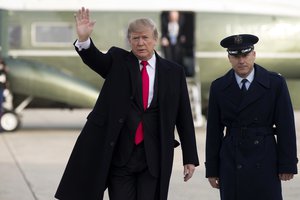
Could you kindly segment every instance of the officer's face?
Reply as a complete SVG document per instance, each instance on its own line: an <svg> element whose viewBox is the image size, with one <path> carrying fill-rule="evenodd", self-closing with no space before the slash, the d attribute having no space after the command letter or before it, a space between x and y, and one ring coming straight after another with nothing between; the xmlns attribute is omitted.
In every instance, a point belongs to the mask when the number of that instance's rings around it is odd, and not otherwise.
<svg viewBox="0 0 300 200"><path fill-rule="evenodd" d="M130 35L129 39L129 43L132 49L132 51L138 59L143 60L149 60L152 56L154 52L154 48L156 44L157 41L154 36L153 30L152 30L149 28L141 28L139 31L133 32Z"/></svg>
<svg viewBox="0 0 300 200"><path fill-rule="evenodd" d="M256 56L256 52L254 51L252 51L245 55L238 55L234 56L232 55L228 55L229 60L234 70L240 77L245 78L250 74L253 69Z"/></svg>

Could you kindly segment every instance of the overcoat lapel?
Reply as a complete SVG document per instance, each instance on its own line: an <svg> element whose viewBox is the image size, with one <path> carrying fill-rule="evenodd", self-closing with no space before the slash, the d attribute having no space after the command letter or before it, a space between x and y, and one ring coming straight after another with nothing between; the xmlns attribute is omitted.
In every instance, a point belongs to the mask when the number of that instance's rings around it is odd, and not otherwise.
<svg viewBox="0 0 300 200"><path fill-rule="evenodd" d="M154 88L154 92L152 101L149 107L152 107L155 101L156 102L157 102L158 94L158 68L156 65L155 70L155 75L154 86L153 90Z"/></svg>
<svg viewBox="0 0 300 200"><path fill-rule="evenodd" d="M244 109L250 104L254 102L263 96L263 95L270 86L270 81L265 74L266 73L261 67L256 64L254 65L255 69L255 74L254 79L249 88L246 94L245 94L242 99L240 89L236 81L233 70L230 70L225 76L223 87L222 91L226 94L226 101L234 105L235 108L237 113L242 111Z"/></svg>
<svg viewBox="0 0 300 200"><path fill-rule="evenodd" d="M265 72L263 71L262 70L260 66L255 65L255 74L254 79L244 97L241 102L241 103L239 107L239 111L241 111L247 107L250 104L254 102L264 95L266 91L270 86L270 81L267 75L264 75Z"/></svg>
<svg viewBox="0 0 300 200"><path fill-rule="evenodd" d="M223 99L223 100L233 105L233 109L234 107L237 113L241 102L241 92L239 87L236 81L233 70L230 70L225 76L225 78L223 84L222 92L225 93L221 96L227 97Z"/></svg>
<svg viewBox="0 0 300 200"><path fill-rule="evenodd" d="M141 87L142 82L141 77L139 64L137 59L132 52L128 56L126 64L130 74L131 83L132 91L132 95L131 93L132 98L134 98L136 94L138 97L138 107L139 105L140 109L143 109L142 96L142 85Z"/></svg>
<svg viewBox="0 0 300 200"><path fill-rule="evenodd" d="M156 56L157 60L156 65L157 70L158 84L158 99L161 104L164 100L165 95L168 94L168 90L167 92L168 86L168 81L169 79L167 77L168 71L170 67L166 65L165 65L161 62L161 58L157 55Z"/></svg>

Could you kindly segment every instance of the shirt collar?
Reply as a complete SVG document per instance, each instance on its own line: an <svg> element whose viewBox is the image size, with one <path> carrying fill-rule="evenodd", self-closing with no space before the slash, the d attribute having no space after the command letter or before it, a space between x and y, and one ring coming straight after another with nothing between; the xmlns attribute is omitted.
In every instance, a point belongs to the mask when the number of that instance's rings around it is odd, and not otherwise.
<svg viewBox="0 0 300 200"><path fill-rule="evenodd" d="M253 83L252 82L254 78L255 69L254 67L250 74L246 77L247 81L249 81L249 83ZM245 78L243 78L239 76L235 73L235 77L238 84L242 83L240 82Z"/></svg>
<svg viewBox="0 0 300 200"><path fill-rule="evenodd" d="M153 69L155 69L156 57L154 52L152 56L149 60L147 60L149 66ZM139 60L139 64L141 61L143 60Z"/></svg>

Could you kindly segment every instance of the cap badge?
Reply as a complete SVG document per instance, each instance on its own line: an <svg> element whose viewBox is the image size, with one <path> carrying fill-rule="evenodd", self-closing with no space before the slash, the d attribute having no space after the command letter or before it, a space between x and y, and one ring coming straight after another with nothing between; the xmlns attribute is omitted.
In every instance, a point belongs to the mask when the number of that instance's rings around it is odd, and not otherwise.
<svg viewBox="0 0 300 200"><path fill-rule="evenodd" d="M238 35L234 37L234 44L238 44L236 45L242 44L243 41L242 36Z"/></svg>

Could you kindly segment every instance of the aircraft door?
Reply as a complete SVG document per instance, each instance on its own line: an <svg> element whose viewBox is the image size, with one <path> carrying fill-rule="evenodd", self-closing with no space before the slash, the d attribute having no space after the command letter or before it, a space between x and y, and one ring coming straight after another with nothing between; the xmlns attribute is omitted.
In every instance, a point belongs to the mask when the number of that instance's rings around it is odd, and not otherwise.
<svg viewBox="0 0 300 200"><path fill-rule="evenodd" d="M195 16L194 12L182 11L165 11L161 13L161 48L163 55L165 58L176 62L183 66L185 70L187 77L193 77L195 74L195 60L194 51L195 41L194 37L195 25Z"/></svg>

